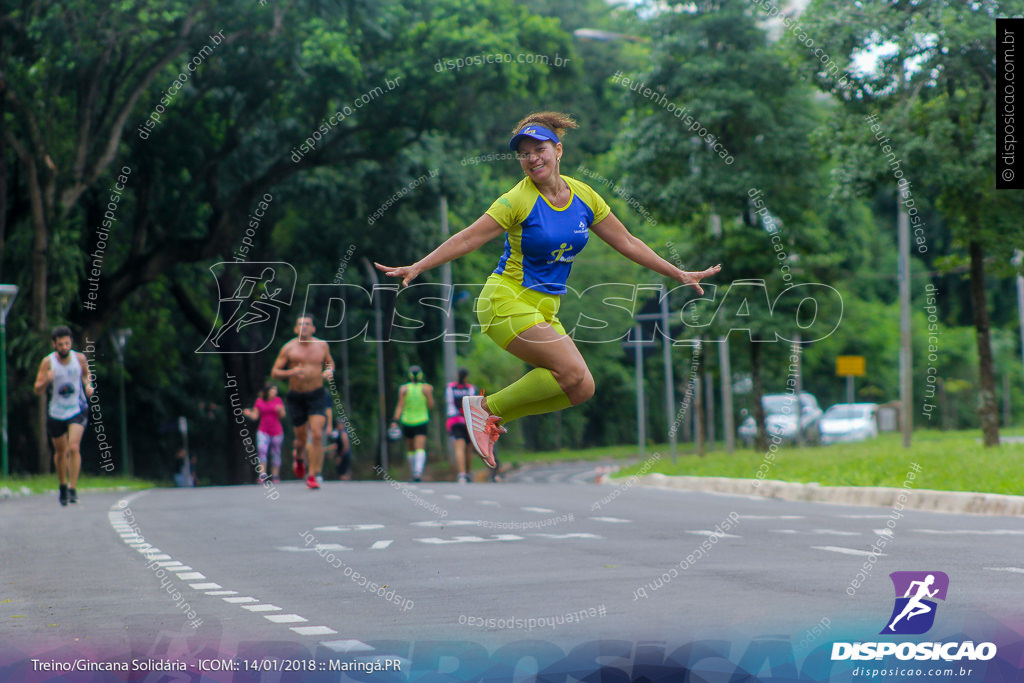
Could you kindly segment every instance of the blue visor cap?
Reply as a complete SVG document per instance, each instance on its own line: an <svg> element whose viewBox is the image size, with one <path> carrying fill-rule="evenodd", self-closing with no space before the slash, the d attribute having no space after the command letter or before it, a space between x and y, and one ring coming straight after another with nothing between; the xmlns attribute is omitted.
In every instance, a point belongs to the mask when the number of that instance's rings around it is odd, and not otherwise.
<svg viewBox="0 0 1024 683"><path fill-rule="evenodd" d="M544 127L536 125L527 125L521 131L511 138L509 145L511 152L517 152L518 143L524 138L528 137L540 141L549 140L556 144L560 143L558 136L552 131Z"/></svg>

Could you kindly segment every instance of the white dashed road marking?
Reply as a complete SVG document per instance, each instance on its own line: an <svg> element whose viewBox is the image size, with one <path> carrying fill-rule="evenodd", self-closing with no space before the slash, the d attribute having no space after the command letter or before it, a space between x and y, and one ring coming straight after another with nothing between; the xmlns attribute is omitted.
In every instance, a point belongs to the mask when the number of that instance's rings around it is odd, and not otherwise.
<svg viewBox="0 0 1024 683"><path fill-rule="evenodd" d="M163 553L151 544L145 542L141 534L128 523L124 512L132 501L146 492L141 492L122 499L110 507L108 514L108 520L111 526L128 546L138 551L146 561L185 582L206 579L205 575ZM255 598L249 596L221 597L227 604L236 604L253 613L272 611L279 611L283 608L268 604L247 604L260 602ZM195 590L205 590L207 595L218 596L236 594L236 591L220 590L222 585L211 582L186 584ZM319 636L337 634L335 630L325 626L289 627L294 632L300 635ZM287 624L307 622L306 618L296 614L265 615L264 618L275 623ZM320 544L313 548L303 548L294 550L314 550L318 548L333 550L351 550L351 548L335 544ZM350 527L336 527L337 530L364 530L368 528L383 528L383 525L355 525ZM373 650L370 646L363 644L366 649ZM348 641L356 644L361 641Z"/></svg>
<svg viewBox="0 0 1024 683"><path fill-rule="evenodd" d="M741 536L709 530L688 530L686 533L711 537L712 536L720 538L741 538Z"/></svg>
<svg viewBox="0 0 1024 683"><path fill-rule="evenodd" d="M811 546L816 549L858 556L885 556L887 553L874 553L870 551L866 551L841 547L831 546Z"/></svg>
<svg viewBox="0 0 1024 683"><path fill-rule="evenodd" d="M275 623L299 623L308 621L307 619L295 614L285 614L281 615L265 615L264 618Z"/></svg>
<svg viewBox="0 0 1024 683"><path fill-rule="evenodd" d="M429 544L436 544L479 543L503 541L525 540L523 537L510 534L493 535L489 538L485 538L477 536L457 536L451 539L443 539L434 537L413 539L419 542Z"/></svg>
<svg viewBox="0 0 1024 683"><path fill-rule="evenodd" d="M630 523L632 520L618 518L614 517L590 517L591 520L606 522L611 523Z"/></svg>
<svg viewBox="0 0 1024 683"><path fill-rule="evenodd" d="M393 542L393 540L380 540L375 542L374 542L370 549L373 550L380 550L385 549L390 546Z"/></svg>
<svg viewBox="0 0 1024 683"><path fill-rule="evenodd" d="M258 612L281 611L282 608L275 605L269 604L258 604L254 605L243 605L242 608L249 611L254 612Z"/></svg>
<svg viewBox="0 0 1024 683"><path fill-rule="evenodd" d="M986 567L985 570L995 571L999 571L1024 574L1024 568L1012 567Z"/></svg>

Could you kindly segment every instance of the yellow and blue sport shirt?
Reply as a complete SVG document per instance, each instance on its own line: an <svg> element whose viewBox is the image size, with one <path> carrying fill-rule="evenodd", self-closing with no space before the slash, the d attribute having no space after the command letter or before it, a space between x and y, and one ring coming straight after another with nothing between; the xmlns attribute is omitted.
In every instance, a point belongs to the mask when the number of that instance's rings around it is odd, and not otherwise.
<svg viewBox="0 0 1024 683"><path fill-rule="evenodd" d="M494 273L501 274L514 280L523 287L554 295L560 295L566 292L565 284L575 258L587 244L590 226L603 220L610 212L609 206L589 185L570 177L562 176L571 191L570 201L564 208L556 208L540 193L531 179L527 177L495 201L485 213L497 221L506 232L505 250Z"/></svg>

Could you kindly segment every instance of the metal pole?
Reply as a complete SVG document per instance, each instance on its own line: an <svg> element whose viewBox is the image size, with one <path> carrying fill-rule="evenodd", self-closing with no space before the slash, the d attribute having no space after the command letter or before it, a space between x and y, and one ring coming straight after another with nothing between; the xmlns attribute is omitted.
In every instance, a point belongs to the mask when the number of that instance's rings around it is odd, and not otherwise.
<svg viewBox="0 0 1024 683"><path fill-rule="evenodd" d="M854 378L852 375L848 375L846 379L846 383L847 403L854 403Z"/></svg>
<svg viewBox="0 0 1024 683"><path fill-rule="evenodd" d="M902 204L897 199L898 211L898 237L899 253L898 266L900 309L900 352L899 359L902 444L904 448L910 448L913 422L912 407L912 373L910 287L910 247L909 218Z"/></svg>
<svg viewBox="0 0 1024 683"><path fill-rule="evenodd" d="M9 474L9 458L8 425L7 396L6 352L6 311L0 325L0 413L2 413L2 473L5 480Z"/></svg>
<svg viewBox="0 0 1024 683"><path fill-rule="evenodd" d="M719 350L719 355L721 370L721 384L724 436L726 451L731 454L735 449L735 430L733 414L733 405L731 372L728 337L720 337Z"/></svg>
<svg viewBox="0 0 1024 683"><path fill-rule="evenodd" d="M676 463L677 453L677 429L672 429L675 411L674 373L671 350L671 337L669 325L668 292L664 286L661 293L660 310L662 330L663 363L664 361L667 422L669 429L669 440L672 462Z"/></svg>
<svg viewBox="0 0 1024 683"><path fill-rule="evenodd" d="M374 267L370 261L363 256L362 261L367 271L373 288L371 297L374 308L375 322L375 334L378 392L378 437L380 445L381 470L387 475L389 466L388 455L386 412L386 404L382 339L382 315L379 294L379 281Z"/></svg>
<svg viewBox="0 0 1024 683"><path fill-rule="evenodd" d="M801 337L798 332L791 347L791 352L796 358L796 371L795 380L797 433L796 438L797 444L801 446L805 444L802 430L803 426L802 379L802 354Z"/></svg>
<svg viewBox="0 0 1024 683"><path fill-rule="evenodd" d="M441 274L443 289L447 294L448 302L444 323L443 356L444 364L445 384L456 380L456 361L454 311L454 297L451 262L442 265ZM442 195L440 199L441 225L442 242L447 240L449 235L447 196Z"/></svg>
<svg viewBox="0 0 1024 683"><path fill-rule="evenodd" d="M715 424L714 391L713 378L710 371L704 371L705 393L706 433L710 451L715 449Z"/></svg>
<svg viewBox="0 0 1024 683"><path fill-rule="evenodd" d="M131 476L131 465L129 456L128 445L126 415L125 380L125 368L123 356L123 352L119 349L118 357L119 359L119 395L121 426L120 432L122 451L122 468L125 476Z"/></svg>
<svg viewBox="0 0 1024 683"><path fill-rule="evenodd" d="M636 374L637 416L638 424L637 428L639 456L641 460L645 459L646 426L645 421L643 377L643 347L642 330L641 325L637 324L634 328L635 339L634 343L636 351Z"/></svg>
<svg viewBox="0 0 1024 683"><path fill-rule="evenodd" d="M1024 369L1024 276L1017 274L1016 281L1018 308L1018 312L1021 341L1022 367Z"/></svg>

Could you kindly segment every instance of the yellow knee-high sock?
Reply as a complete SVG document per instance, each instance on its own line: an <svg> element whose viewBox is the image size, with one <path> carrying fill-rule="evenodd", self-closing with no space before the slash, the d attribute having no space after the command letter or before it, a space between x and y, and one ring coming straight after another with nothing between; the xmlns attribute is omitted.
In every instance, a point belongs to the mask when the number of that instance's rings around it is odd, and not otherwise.
<svg viewBox="0 0 1024 683"><path fill-rule="evenodd" d="M542 368L535 368L514 383L492 395L487 397L487 405L491 413L502 418L503 424L525 416L553 412L571 407L571 402L549 370Z"/></svg>

